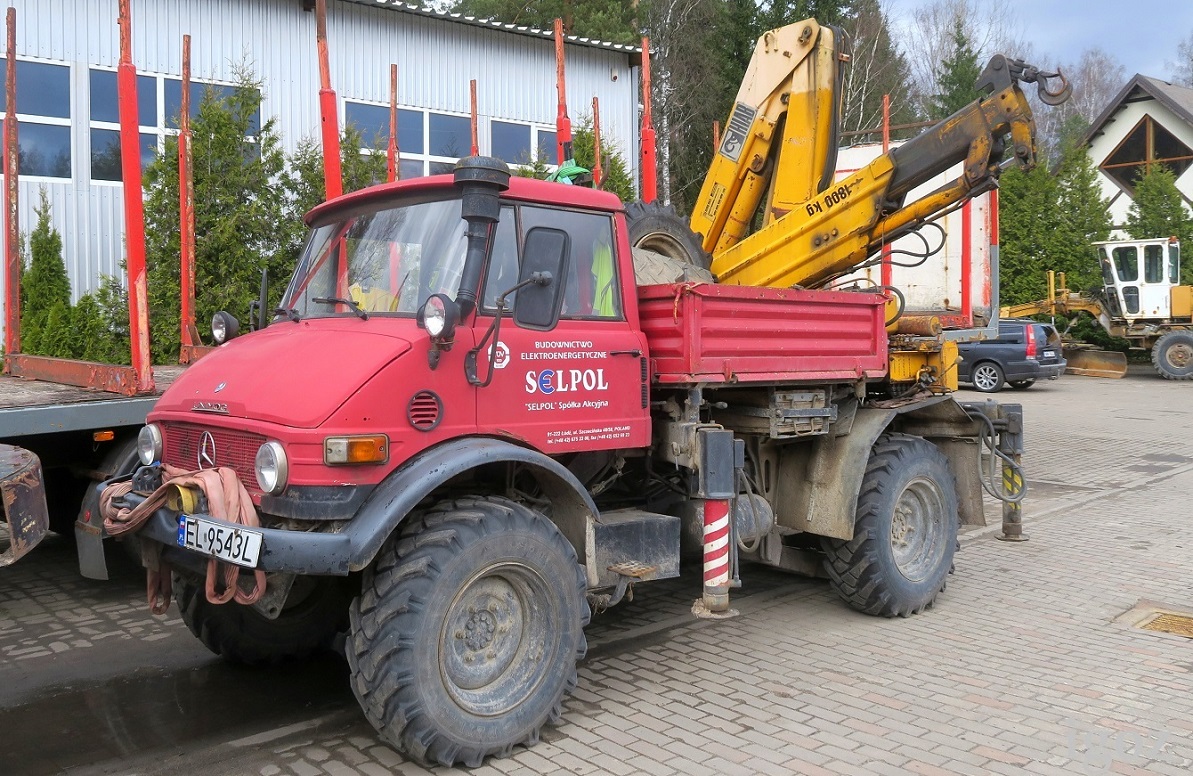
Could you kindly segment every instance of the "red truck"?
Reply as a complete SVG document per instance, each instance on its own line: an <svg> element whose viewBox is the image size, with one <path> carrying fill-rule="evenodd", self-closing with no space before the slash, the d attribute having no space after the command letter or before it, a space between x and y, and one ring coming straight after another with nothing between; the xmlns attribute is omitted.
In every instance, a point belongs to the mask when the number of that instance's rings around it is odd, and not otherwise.
<svg viewBox="0 0 1193 776"><path fill-rule="evenodd" d="M976 459L983 422L946 395L899 400L880 393L887 367L886 298L878 292L823 292L698 284L636 285L625 209L613 194L503 175L499 161L462 160L455 174L378 186L328 202L310 214L311 238L272 324L230 341L182 373L158 401L141 436L142 461L190 470L230 466L249 490L263 527L251 528L196 512L159 508L137 533L173 571L176 598L188 627L212 650L236 661L266 663L323 649L346 627L352 684L366 714L389 742L422 760L471 763L536 737L574 685L590 610L617 603L630 584L678 575L682 548L704 557L708 607L722 609L740 558L801 571L825 570L850 605L878 615L911 614L932 604L952 567L958 525L983 519ZM203 581L211 557L267 574L267 594L252 605L209 603ZM81 534L79 552L93 569L104 545ZM150 477L125 497L132 506L159 484Z"/></svg>
<svg viewBox="0 0 1193 776"><path fill-rule="evenodd" d="M216 316L224 344L180 375L156 404L139 439L142 468L105 498L130 521L159 594L170 580L185 623L213 652L244 663L269 663L325 649L344 631L352 687L369 721L396 749L424 762L471 765L536 739L575 685L590 614L622 601L631 585L677 576L684 556L703 562L702 608L724 613L742 560L824 577L850 606L872 615L908 617L933 604L951 572L960 524L983 524L982 486L1012 502L1024 493L1015 459L1022 429L1013 407L954 401L956 345L931 321L893 321L890 289L816 290L722 284L748 272L823 281L871 255L893 234L994 185L1007 134L1024 165L1035 160L1031 116L1016 81L1044 78L1038 71L997 56L982 77L993 93L842 182L832 182L833 158L796 167L811 180L807 206L777 205L788 176L765 203L769 225L742 240L766 189L771 156L808 149L771 133L795 98L793 73L813 62L827 95L837 81L834 35L810 21L764 35L758 53L781 69L779 78L747 78L692 221L713 226L693 232L658 205L623 205L615 196L587 188L515 178L499 160L469 156L447 175L381 185L330 200L308 215L311 235L279 307L261 313L252 332L237 338L231 315ZM245 492L240 504L167 481L178 470ZM914 204L903 205L907 191L963 160L963 177ZM101 569L104 549L100 536L79 534L82 567ZM760 84L767 112L750 107L748 89ZM239 510L237 519L217 518L215 506Z"/></svg>

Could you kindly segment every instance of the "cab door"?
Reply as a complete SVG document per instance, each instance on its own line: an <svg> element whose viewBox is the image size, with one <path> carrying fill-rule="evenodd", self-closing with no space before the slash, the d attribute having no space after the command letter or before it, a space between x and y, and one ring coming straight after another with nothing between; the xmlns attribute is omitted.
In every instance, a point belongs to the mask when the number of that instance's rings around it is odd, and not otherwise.
<svg viewBox="0 0 1193 776"><path fill-rule="evenodd" d="M1172 284L1168 279L1168 259L1166 255L1166 245L1161 243L1141 245L1143 254L1143 281L1140 286L1140 316L1146 318L1168 318L1170 314L1170 300Z"/></svg>
<svg viewBox="0 0 1193 776"><path fill-rule="evenodd" d="M548 331L517 327L511 314L503 315L497 341L490 385L477 390L477 419L480 432L516 438L550 454L574 451L647 446L650 442L645 337L628 323L624 308L624 283L615 257L613 214L533 205L505 206L495 230L474 335L479 342L494 320L499 295L516 285L525 236L537 226L560 230L568 235L564 277L552 279L563 291L560 321ZM483 382L490 370L487 346L478 358L478 376ZM516 293L506 303L511 308L517 305Z"/></svg>

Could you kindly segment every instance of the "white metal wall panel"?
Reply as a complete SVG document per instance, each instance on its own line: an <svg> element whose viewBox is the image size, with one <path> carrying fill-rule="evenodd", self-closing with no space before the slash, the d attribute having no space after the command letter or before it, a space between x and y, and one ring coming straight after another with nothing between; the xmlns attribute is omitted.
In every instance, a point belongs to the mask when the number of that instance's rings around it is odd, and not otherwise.
<svg viewBox="0 0 1193 776"><path fill-rule="evenodd" d="M399 64L399 103L404 106L461 114L469 112L469 79L477 79L481 137L487 137L488 122L494 118L554 126L556 106L554 47L552 40L422 14L348 2L330 2L328 31L333 85L340 99L342 121L344 99L389 103L389 63ZM318 80L314 13L303 12L301 0L133 0L133 59L139 73L178 76L181 72L181 39L184 32L192 36L192 72L195 79L232 82L241 63L247 63L263 84L262 118L276 117L286 150L319 133ZM71 66L72 179L21 179L21 231L31 230L40 189L44 188L52 203L55 225L63 236L65 258L75 297L98 287L101 274L121 274L124 251L120 186L90 181L89 68L118 66L117 0L8 0L18 13L18 56ZM636 179L638 76L627 51L571 44L566 46L569 112L574 124L591 113L592 96L600 98L602 137L621 151Z"/></svg>
<svg viewBox="0 0 1193 776"><path fill-rule="evenodd" d="M956 312L960 310L962 288L963 222L967 216L970 221L970 296L973 309L988 315L991 307L990 194L986 193L969 200L968 216L960 209L935 220L943 230L943 248L918 266L893 266L892 272L893 283L905 296L908 309L918 311ZM871 162L882 153L882 144L866 144L841 149L838 158L837 180L841 180ZM907 196L908 202L921 198L961 174L962 166L958 165L913 189ZM842 284L852 280L876 284L880 283L881 273L879 266L852 273L841 280ZM905 237L892 242L893 249L922 254L925 244L915 237ZM931 248L941 245L942 234L929 226L920 230ZM897 255L892 258L895 263L915 264L915 256Z"/></svg>

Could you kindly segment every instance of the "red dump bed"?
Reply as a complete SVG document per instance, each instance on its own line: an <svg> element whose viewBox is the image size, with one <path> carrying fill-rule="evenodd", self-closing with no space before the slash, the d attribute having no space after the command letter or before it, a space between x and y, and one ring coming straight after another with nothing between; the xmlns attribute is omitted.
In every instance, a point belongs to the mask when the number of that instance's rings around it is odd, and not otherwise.
<svg viewBox="0 0 1193 776"><path fill-rule="evenodd" d="M885 299L876 293L795 290L701 283L642 286L639 291L641 325L648 339L655 382L664 384L749 382L844 381L885 376L887 368L887 337L884 324Z"/></svg>

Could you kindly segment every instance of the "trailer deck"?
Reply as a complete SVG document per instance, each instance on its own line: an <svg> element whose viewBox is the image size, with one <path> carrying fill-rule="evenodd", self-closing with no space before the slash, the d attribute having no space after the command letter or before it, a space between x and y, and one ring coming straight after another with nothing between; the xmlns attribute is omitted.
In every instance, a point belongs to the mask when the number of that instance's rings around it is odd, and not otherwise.
<svg viewBox="0 0 1193 776"><path fill-rule="evenodd" d="M161 394L183 370L182 366L154 366L155 392L133 397L42 381L0 375L0 439L111 426L142 425L146 415Z"/></svg>

